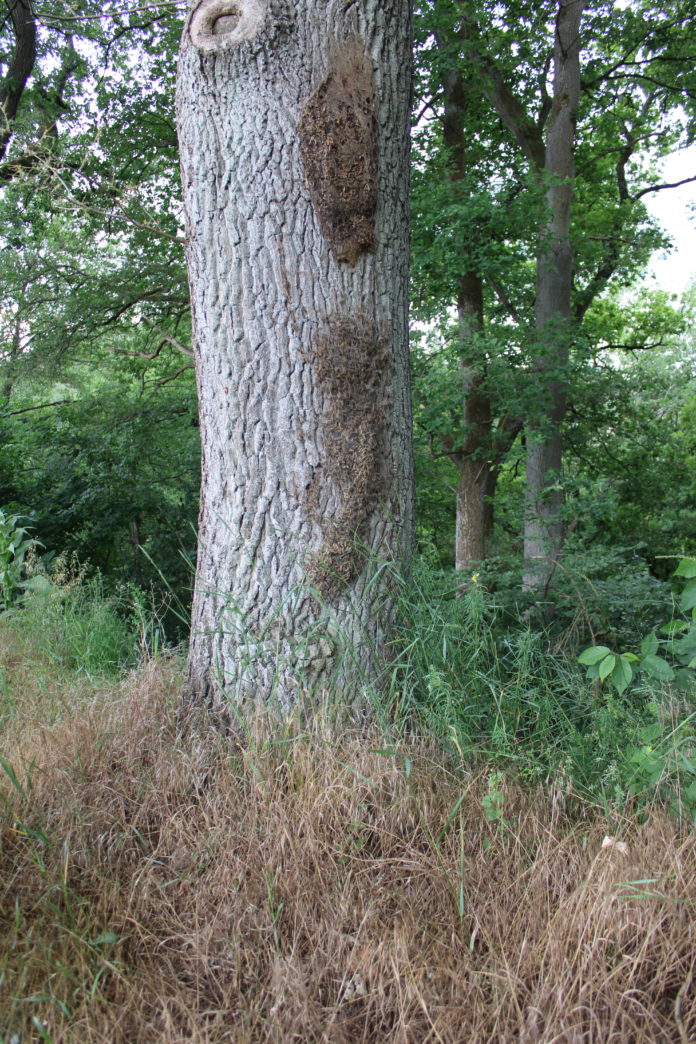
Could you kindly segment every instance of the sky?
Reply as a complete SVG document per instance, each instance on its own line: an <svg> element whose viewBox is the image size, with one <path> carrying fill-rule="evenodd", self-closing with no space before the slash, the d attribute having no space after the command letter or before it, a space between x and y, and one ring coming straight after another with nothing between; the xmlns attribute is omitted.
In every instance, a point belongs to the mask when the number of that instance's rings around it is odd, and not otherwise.
<svg viewBox="0 0 696 1044"><path fill-rule="evenodd" d="M696 182L681 187L652 194L646 198L646 204L651 213L666 230L675 243L671 252L655 254L650 264L648 279L667 291L681 294L696 277ZM667 157L663 165L663 180L671 183L696 174L696 146Z"/></svg>

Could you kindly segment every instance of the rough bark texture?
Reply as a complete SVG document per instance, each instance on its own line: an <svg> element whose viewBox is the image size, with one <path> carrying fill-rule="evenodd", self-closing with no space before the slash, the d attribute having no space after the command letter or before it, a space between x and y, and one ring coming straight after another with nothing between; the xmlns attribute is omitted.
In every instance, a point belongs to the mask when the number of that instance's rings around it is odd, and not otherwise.
<svg viewBox="0 0 696 1044"><path fill-rule="evenodd" d="M569 232L574 172L575 123L580 87L580 25L584 0L559 0L555 35L553 95L546 141L544 169L550 181L546 199L548 221L541 239L537 268L536 295L536 323L538 339L537 370L546 423L538 429L528 428L525 509L524 562L523 587L540 591L549 585L562 541L562 524L560 516L562 493L557 487L562 465L562 444L560 428L565 415L567 399L565 377L571 336L572 251Z"/></svg>
<svg viewBox="0 0 696 1044"><path fill-rule="evenodd" d="M410 30L408 0L204 0L190 15L183 35L178 78L178 112L203 452L203 472L198 559L186 702L209 705L224 716L233 705L274 701L286 712L306 693L327 689L339 680L346 701L360 700L360 680L375 681L383 661L390 614L390 587L383 563L403 560L411 545L413 495L407 355L408 171L408 117L410 82Z"/></svg>

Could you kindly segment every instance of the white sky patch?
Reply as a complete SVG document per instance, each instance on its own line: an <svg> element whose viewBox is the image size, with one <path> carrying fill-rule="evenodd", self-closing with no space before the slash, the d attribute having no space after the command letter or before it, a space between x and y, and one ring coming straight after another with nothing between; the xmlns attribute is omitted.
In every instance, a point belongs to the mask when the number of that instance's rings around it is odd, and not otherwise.
<svg viewBox="0 0 696 1044"><path fill-rule="evenodd" d="M650 212L659 222L674 241L671 252L657 252L651 261L648 272L648 281L655 282L665 291L680 294L696 279L696 182L645 196L645 202ZM662 181L673 183L696 174L696 145L668 157L662 164Z"/></svg>

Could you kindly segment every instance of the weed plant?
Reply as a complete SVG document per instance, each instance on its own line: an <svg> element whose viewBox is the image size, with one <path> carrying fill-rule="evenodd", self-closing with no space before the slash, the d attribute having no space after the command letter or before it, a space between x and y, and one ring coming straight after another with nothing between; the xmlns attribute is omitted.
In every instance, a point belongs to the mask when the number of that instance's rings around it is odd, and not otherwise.
<svg viewBox="0 0 696 1044"><path fill-rule="evenodd" d="M0 638L7 647L6 663L25 672L25 684L32 690L44 682L52 686L57 678L69 679L73 684L79 678L94 682L121 674L135 664L144 643L153 647L152 636L156 623L145 613L142 598L135 598L138 592L128 591L123 598L106 594L100 574L90 575L74 561L59 556L48 573L37 560L31 561L29 579L23 582L23 596L11 608L0 616L3 625Z"/></svg>
<svg viewBox="0 0 696 1044"><path fill-rule="evenodd" d="M636 778L637 754L646 746L646 736L651 735L654 747L665 741L660 756L665 772L659 776L660 789L673 800L680 793L681 779L673 774L673 746L693 737L693 694L675 695L668 686L648 677L622 697L588 683L574 657L569 656L559 636L535 625L531 615L511 621L509 607L501 608L475 577L468 585L421 564L415 568L409 584L401 587L400 619L402 627L391 684L392 709L403 728L414 722L472 763L487 762L524 780L565 780L568 786L601 803L621 803L629 795L653 799L657 777L643 787ZM690 817L696 809L696 792L690 800L685 812Z"/></svg>

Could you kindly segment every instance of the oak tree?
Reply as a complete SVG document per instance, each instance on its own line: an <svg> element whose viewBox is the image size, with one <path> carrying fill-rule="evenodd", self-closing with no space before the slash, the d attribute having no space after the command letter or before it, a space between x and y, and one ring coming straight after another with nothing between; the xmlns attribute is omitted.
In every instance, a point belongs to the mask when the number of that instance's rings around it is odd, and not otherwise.
<svg viewBox="0 0 696 1044"><path fill-rule="evenodd" d="M276 702L286 712L304 695L339 683L348 702L380 675L391 612L389 564L408 555L412 524L412 478L407 347L408 202L408 125L410 94L410 18L408 0L300 0L203 0L193 4L185 23L178 70L178 118L203 459L199 544L186 699L189 704L205 704L224 715L230 705Z"/></svg>

